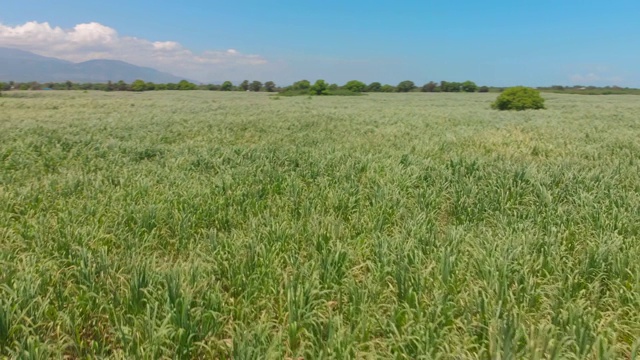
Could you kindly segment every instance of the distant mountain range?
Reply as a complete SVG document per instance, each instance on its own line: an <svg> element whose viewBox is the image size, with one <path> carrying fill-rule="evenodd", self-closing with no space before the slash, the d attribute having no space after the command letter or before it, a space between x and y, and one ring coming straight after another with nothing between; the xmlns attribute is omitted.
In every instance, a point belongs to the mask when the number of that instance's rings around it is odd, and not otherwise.
<svg viewBox="0 0 640 360"><path fill-rule="evenodd" d="M149 82L160 83L177 83L184 78L150 68L137 66L126 62L114 60L92 60L79 63L75 63L55 58L42 56L26 51L10 48L0 47L0 81L8 81L25 82L36 81L41 83L48 82L63 82L67 81L80 82L105 83L109 81L115 82L122 80L129 83L139 79Z"/></svg>

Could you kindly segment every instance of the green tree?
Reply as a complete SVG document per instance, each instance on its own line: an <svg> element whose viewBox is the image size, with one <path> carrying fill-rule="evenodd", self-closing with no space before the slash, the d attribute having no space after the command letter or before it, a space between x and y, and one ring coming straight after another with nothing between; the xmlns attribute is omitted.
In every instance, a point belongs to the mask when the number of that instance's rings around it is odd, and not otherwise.
<svg viewBox="0 0 640 360"><path fill-rule="evenodd" d="M367 92L380 92L382 87L381 83L377 82L373 82L367 86L366 91Z"/></svg>
<svg viewBox="0 0 640 360"><path fill-rule="evenodd" d="M145 91L151 91L156 90L156 84L152 82L146 82L145 85Z"/></svg>
<svg viewBox="0 0 640 360"><path fill-rule="evenodd" d="M245 91L249 90L249 87L250 85L248 80L245 80L239 85L238 90Z"/></svg>
<svg viewBox="0 0 640 360"><path fill-rule="evenodd" d="M146 90L146 84L143 80L137 79L139 80L135 80L131 85L131 90L137 92L141 92Z"/></svg>
<svg viewBox="0 0 640 360"><path fill-rule="evenodd" d="M128 86L127 83L122 80L121 80L117 82L115 86L118 91L126 91L128 90Z"/></svg>
<svg viewBox="0 0 640 360"><path fill-rule="evenodd" d="M437 88L437 84L435 82L431 81L428 83L423 85L421 89L422 92L435 92Z"/></svg>
<svg viewBox="0 0 640 360"><path fill-rule="evenodd" d="M396 87L398 92L408 92L416 88L416 87L413 81L407 80L400 82Z"/></svg>
<svg viewBox="0 0 640 360"><path fill-rule="evenodd" d="M311 85L309 81L307 80L302 80L297 82L296 82L291 86L292 90L306 90L310 89Z"/></svg>
<svg viewBox="0 0 640 360"><path fill-rule="evenodd" d="M485 93L489 92L490 88L486 86L483 86L479 87L478 91L481 93Z"/></svg>
<svg viewBox="0 0 640 360"><path fill-rule="evenodd" d="M339 90L339 88L338 84L334 83L333 83L329 85L328 89L330 92L333 91Z"/></svg>
<svg viewBox="0 0 640 360"><path fill-rule="evenodd" d="M329 95L328 84L323 80L321 79L316 81L314 85L310 87L310 94L315 95Z"/></svg>
<svg viewBox="0 0 640 360"><path fill-rule="evenodd" d="M260 81L254 81L250 84L249 88L251 91L258 92L261 90L263 85L262 84Z"/></svg>
<svg viewBox="0 0 640 360"><path fill-rule="evenodd" d="M461 86L462 91L467 92L475 92L478 90L478 86L473 82L468 80L462 83Z"/></svg>
<svg viewBox="0 0 640 360"><path fill-rule="evenodd" d="M186 80L182 80L178 83L177 88L177 90L194 90L196 89L196 85Z"/></svg>
<svg viewBox="0 0 640 360"><path fill-rule="evenodd" d="M361 92L365 90L366 86L366 84L360 81L356 80L351 80L344 85L344 88L350 91L355 92Z"/></svg>
<svg viewBox="0 0 640 360"><path fill-rule="evenodd" d="M535 89L521 86L509 88L502 92L491 106L493 109L502 110L513 110L544 109L544 100L541 96L539 91Z"/></svg>
<svg viewBox="0 0 640 360"><path fill-rule="evenodd" d="M459 92L461 91L462 83L457 82L453 82L441 81L440 88L442 92Z"/></svg>
<svg viewBox="0 0 640 360"><path fill-rule="evenodd" d="M381 92L395 92L396 90L397 89L393 86L388 84L384 84L380 89Z"/></svg>
<svg viewBox="0 0 640 360"><path fill-rule="evenodd" d="M276 88L276 84L272 81L267 81L264 85L265 90L268 92L274 92Z"/></svg>
<svg viewBox="0 0 640 360"><path fill-rule="evenodd" d="M226 81L221 85L220 90L223 91L232 91L233 89L233 85L231 81Z"/></svg>
<svg viewBox="0 0 640 360"><path fill-rule="evenodd" d="M0 82L0 97L2 97L2 91L6 89L5 88L6 84L4 82Z"/></svg>

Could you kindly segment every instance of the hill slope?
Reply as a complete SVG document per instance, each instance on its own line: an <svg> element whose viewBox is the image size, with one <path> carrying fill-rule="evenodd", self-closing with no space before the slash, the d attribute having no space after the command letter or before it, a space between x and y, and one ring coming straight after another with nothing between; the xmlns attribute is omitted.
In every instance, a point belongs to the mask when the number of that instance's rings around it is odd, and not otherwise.
<svg viewBox="0 0 640 360"><path fill-rule="evenodd" d="M47 57L21 50L9 48L0 48L0 81L10 81L25 82L29 81L48 82L61 82L69 80L75 82L102 82L123 80L129 82L140 79L150 82L162 83L177 82L183 79L174 75L156 70L151 68L138 66L121 61L113 60L92 60L79 63L75 63L55 58Z"/></svg>

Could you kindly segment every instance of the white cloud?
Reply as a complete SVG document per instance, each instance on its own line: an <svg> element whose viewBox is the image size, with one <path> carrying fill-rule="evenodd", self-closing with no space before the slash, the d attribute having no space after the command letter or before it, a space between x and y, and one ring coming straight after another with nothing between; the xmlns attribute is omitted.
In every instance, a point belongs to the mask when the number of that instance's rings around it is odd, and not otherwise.
<svg viewBox="0 0 640 360"><path fill-rule="evenodd" d="M600 81L601 79L602 78L594 73L589 73L587 74L575 74L571 76L571 81L574 83L590 83L596 81Z"/></svg>
<svg viewBox="0 0 640 360"><path fill-rule="evenodd" d="M219 50L210 50L196 53L173 41L154 41L126 36L120 36L115 29L95 22L79 24L71 29L63 29L45 22L41 23L34 21L12 27L0 23L0 46L16 48L33 52L41 55L55 57L76 62L97 59L112 59L126 61L137 65L152 67L179 75L202 81L228 79L232 76L246 76L261 73L256 67L263 67L269 63L260 55L243 54L235 49Z"/></svg>
<svg viewBox="0 0 640 360"><path fill-rule="evenodd" d="M607 65L601 64L579 64L573 66L573 75L569 76L570 81L575 85L595 85L599 86L608 85L625 85L627 80L625 76L621 76L619 72Z"/></svg>
<svg viewBox="0 0 640 360"><path fill-rule="evenodd" d="M570 79L573 84L588 85L621 85L624 81L622 77L616 76L611 76L599 74L599 73L590 72L585 74L575 74L570 77Z"/></svg>
<svg viewBox="0 0 640 360"><path fill-rule="evenodd" d="M166 41L164 42L154 42L153 45L155 50L162 51L171 51L179 49L181 49L181 45L179 43L172 41Z"/></svg>

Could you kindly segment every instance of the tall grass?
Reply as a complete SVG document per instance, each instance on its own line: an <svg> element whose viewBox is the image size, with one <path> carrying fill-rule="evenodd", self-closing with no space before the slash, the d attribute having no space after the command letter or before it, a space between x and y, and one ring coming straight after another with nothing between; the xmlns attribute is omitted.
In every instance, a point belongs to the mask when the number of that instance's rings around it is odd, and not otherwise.
<svg viewBox="0 0 640 360"><path fill-rule="evenodd" d="M593 97L546 94L548 111L500 113L488 109L495 94L373 94L361 97L284 98L273 102L264 94L207 92L130 94L57 92L0 100L0 357L29 358L317 358L567 359L636 358L640 344L640 119L640 102L633 96Z"/></svg>

